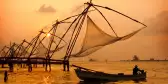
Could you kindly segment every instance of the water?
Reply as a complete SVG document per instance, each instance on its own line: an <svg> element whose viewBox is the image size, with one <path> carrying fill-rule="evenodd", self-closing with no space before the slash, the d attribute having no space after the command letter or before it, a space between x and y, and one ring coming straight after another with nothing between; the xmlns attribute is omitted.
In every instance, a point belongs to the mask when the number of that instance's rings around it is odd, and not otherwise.
<svg viewBox="0 0 168 84"><path fill-rule="evenodd" d="M168 62L106 62L108 63L102 62L74 62L71 64L75 64L84 67L92 69L99 71L103 71L107 73L120 73L124 72L126 74L130 74L132 73L132 69L136 63L139 67L139 68L144 69L146 72L147 70L147 77L146 81L135 82L133 81L127 81L109 82L104 83L96 82L90 82L84 83L86 82L80 82L80 81L77 77L73 69L75 68L70 68L70 72L63 72L62 70L62 66L60 65L53 65L52 67L52 71L50 72L46 72L45 73L44 68L33 68L33 71L31 72L27 72L27 68L23 69L15 67L15 71L13 73L9 73L8 82L6 83L3 82L3 72L5 69L0 68L0 84L168 84Z"/></svg>

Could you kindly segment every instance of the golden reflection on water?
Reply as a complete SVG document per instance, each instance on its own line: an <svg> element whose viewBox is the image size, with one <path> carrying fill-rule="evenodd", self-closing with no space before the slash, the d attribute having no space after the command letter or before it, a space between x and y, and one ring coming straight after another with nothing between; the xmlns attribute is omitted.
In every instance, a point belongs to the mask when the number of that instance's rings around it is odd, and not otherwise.
<svg viewBox="0 0 168 84"><path fill-rule="evenodd" d="M132 69L136 63L140 68L145 70L146 72L147 70L147 80L145 81L140 81L137 83L134 81L124 81L110 82L104 81L106 82L91 82L93 81L87 82L83 82L78 79L72 67L71 66L70 72L63 72L62 70L62 66L60 65L53 65L52 67L52 71L50 72L43 71L46 69L42 68L33 68L33 71L31 72L27 72L27 68L18 68L13 71L15 72L9 73L9 79L7 83L4 83L3 80L3 71L9 68L2 69L1 67L0 70L0 84L167 84L168 78L168 62L107 62L109 63L101 62L75 62L72 64L75 64L84 67L99 71L102 71L108 73L120 73L122 72L126 74L132 74Z"/></svg>

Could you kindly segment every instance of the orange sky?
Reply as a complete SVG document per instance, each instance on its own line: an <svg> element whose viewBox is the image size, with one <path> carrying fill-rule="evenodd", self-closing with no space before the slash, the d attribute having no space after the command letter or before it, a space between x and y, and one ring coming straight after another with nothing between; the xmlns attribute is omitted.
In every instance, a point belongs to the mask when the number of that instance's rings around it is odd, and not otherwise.
<svg viewBox="0 0 168 84"><path fill-rule="evenodd" d="M51 24L57 19L62 19L73 14L80 11L80 8L77 12L73 12L85 2L88 0L25 0L1 0L0 3L0 33L1 33L0 37L0 41L1 45L3 44L7 44L11 41L14 41L19 42L23 39L26 38L30 38L36 34L40 29L49 24ZM163 11L168 10L168 5L167 7L168 1L166 0L93 0L94 3L110 7L130 16L142 22L144 22L149 19L151 18L155 18L157 15ZM141 55L142 60L143 59L147 59L150 57L161 58L165 58L164 56L158 57L160 55L164 55L159 51L157 47L154 47L157 45L158 39L154 38L158 36L151 36L137 35L138 38L131 38L133 39L127 41L122 45L121 43L114 44L110 46L108 46L97 52L96 53L100 54L100 52L103 56L103 52L106 52L113 55L120 56L118 59L126 58L130 58L135 54ZM39 12L39 8L44 4L51 7L56 12L49 12L51 11L45 12ZM153 40L157 40L153 43L154 46L150 43L141 42L137 43L135 42L143 40L140 38L142 37L150 40L149 41L149 42L153 42ZM123 50L119 50L121 49L123 45L127 51ZM148 50L150 50L149 52L145 51L146 47L151 49ZM109 55L108 55L104 57L109 59L110 55ZM133 44L131 46L129 42ZM112 51L110 50L114 51L116 52L110 52ZM125 53L126 54L121 54L121 53ZM128 56L123 56L123 55L127 55ZM128 45L130 46L125 46Z"/></svg>

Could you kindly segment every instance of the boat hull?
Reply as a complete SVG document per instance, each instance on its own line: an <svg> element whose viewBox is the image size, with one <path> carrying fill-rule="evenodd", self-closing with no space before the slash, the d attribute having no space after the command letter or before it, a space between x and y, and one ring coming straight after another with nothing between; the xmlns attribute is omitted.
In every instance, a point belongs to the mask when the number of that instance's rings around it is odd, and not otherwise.
<svg viewBox="0 0 168 84"><path fill-rule="evenodd" d="M95 80L95 81L99 80L104 81L112 81L127 80L145 80L146 78L146 73L144 72L143 74L135 75L131 75L117 74L109 74L101 72L96 72L88 71L77 69L75 69L75 71L79 79L86 81L92 80L91 81Z"/></svg>

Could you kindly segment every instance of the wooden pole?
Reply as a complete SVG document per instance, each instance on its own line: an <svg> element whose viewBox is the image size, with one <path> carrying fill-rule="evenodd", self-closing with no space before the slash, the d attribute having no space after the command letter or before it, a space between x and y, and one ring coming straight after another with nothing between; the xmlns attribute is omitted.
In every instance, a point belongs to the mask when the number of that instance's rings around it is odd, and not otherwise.
<svg viewBox="0 0 168 84"><path fill-rule="evenodd" d="M69 71L69 65L70 67L69 63L69 60L67 60L67 71Z"/></svg>
<svg viewBox="0 0 168 84"><path fill-rule="evenodd" d="M47 71L48 65L47 66L48 60L48 58L46 58L46 65L45 63L46 67L45 65L45 71Z"/></svg>
<svg viewBox="0 0 168 84"><path fill-rule="evenodd" d="M86 16L88 14L86 13L85 13L82 19L82 21L79 25L79 27L76 34L74 39L73 40L72 44L69 46L71 47L69 53L67 53L68 59L66 60L69 60L71 54L76 42L80 32L83 24ZM90 4L86 9L85 12L89 12L88 11L91 6Z"/></svg>
<svg viewBox="0 0 168 84"><path fill-rule="evenodd" d="M4 64L2 64L1 68L4 68Z"/></svg>
<svg viewBox="0 0 168 84"><path fill-rule="evenodd" d="M32 66L30 62L30 57L34 52L36 50L35 46L36 47L38 40L43 31L44 30L40 31L40 32L37 36L37 38L35 38L35 42L31 51L28 57L28 72L31 72L32 70Z"/></svg>
<svg viewBox="0 0 168 84"><path fill-rule="evenodd" d="M120 12L115 10L108 7L106 7L98 5L93 4L93 6L95 6L107 9L115 12L128 18L131 19L131 20L141 24L146 27L147 27L145 24L137 20L126 15Z"/></svg>
<svg viewBox="0 0 168 84"><path fill-rule="evenodd" d="M118 37L117 33L115 31L109 22L100 10L93 6L91 7L93 7L99 12L106 21L116 36Z"/></svg>
<svg viewBox="0 0 168 84"><path fill-rule="evenodd" d="M63 71L66 71L66 64L64 59L63 62Z"/></svg>
<svg viewBox="0 0 168 84"><path fill-rule="evenodd" d="M49 71L51 71L50 56L50 54L52 43L53 45L54 38L58 24L58 22L55 22L57 23L53 25L53 30L52 34L53 34L51 37L50 42L48 46L48 50L46 56L47 54L46 58L47 56L47 61L46 66L46 68L48 64L49 66Z"/></svg>
<svg viewBox="0 0 168 84"><path fill-rule="evenodd" d="M73 21L70 25L68 29L66 31L61 38L63 39L68 32L72 26L80 16L80 14L78 17L77 15L77 19L76 17L74 21L73 19ZM58 43L58 44L55 48L54 50L56 50L60 44L61 43L61 39ZM85 13L86 8L81 14L81 15ZM49 57L51 58L52 57L54 53L51 53L53 54ZM67 19L71 18L70 16L69 18L65 18Z"/></svg>
<svg viewBox="0 0 168 84"><path fill-rule="evenodd" d="M71 44L73 41L73 37L77 28L78 25L83 15L80 15L80 16L76 24L74 29L69 43L68 46L66 53L66 57L65 55L66 58L69 52L70 52L71 46L73 44ZM64 60L67 60L65 57Z"/></svg>
<svg viewBox="0 0 168 84"><path fill-rule="evenodd" d="M49 61L49 73L51 71L51 67L50 58Z"/></svg>

